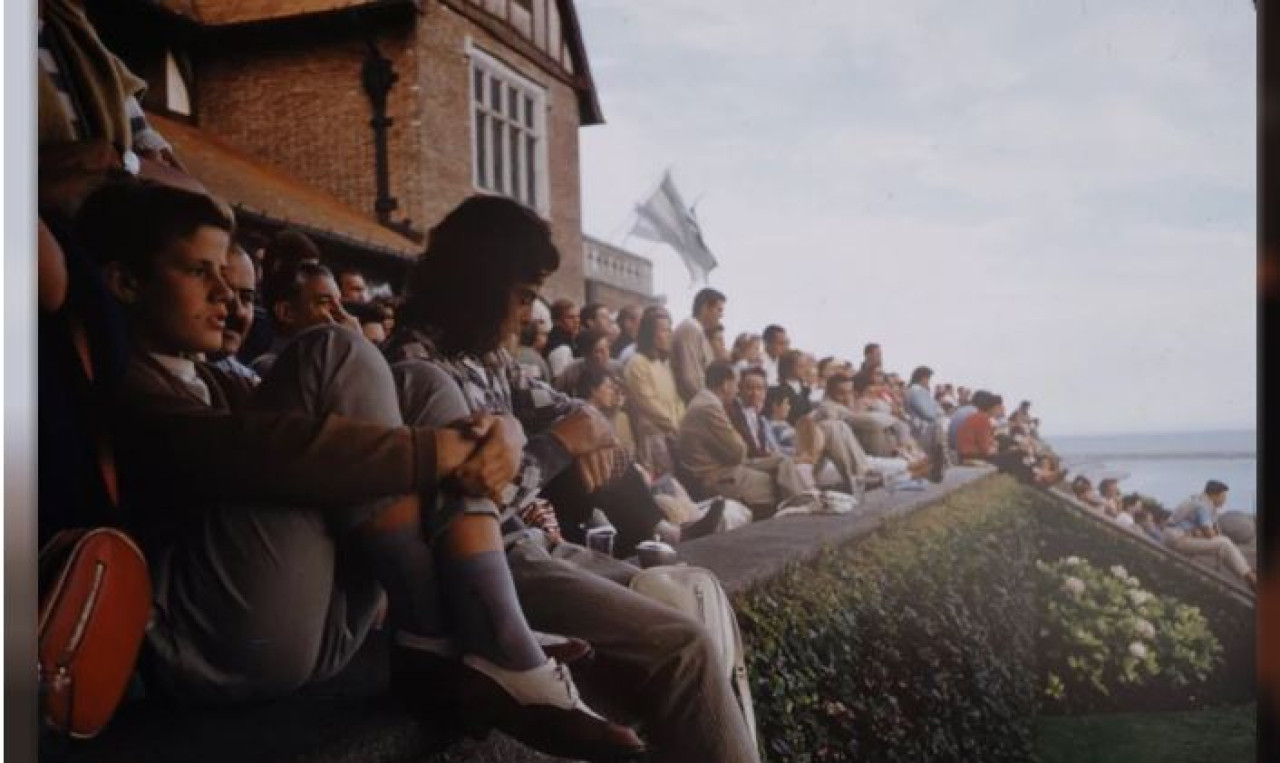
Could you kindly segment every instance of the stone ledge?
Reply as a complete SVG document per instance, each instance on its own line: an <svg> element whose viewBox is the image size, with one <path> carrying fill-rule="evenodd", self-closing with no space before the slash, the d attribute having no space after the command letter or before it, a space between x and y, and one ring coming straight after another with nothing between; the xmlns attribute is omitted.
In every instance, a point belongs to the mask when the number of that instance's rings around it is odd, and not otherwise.
<svg viewBox="0 0 1280 763"><path fill-rule="evenodd" d="M187 710L145 701L126 704L100 738L86 742L45 739L40 751L41 763L242 763L300 761L311 763L396 763L412 761L500 763L551 761L494 731L486 741L460 740L447 730L424 725L387 697L387 638L376 633L340 676L285 699L218 709ZM679 546L680 560L715 571L730 593L741 592L781 571L788 563L812 558L825 546L844 543L872 532L887 520L941 500L955 490L993 473L990 468L953 468L941 485L929 484L925 491L867 492L864 504L849 515L785 517L749 525L729 533L705 537Z"/></svg>

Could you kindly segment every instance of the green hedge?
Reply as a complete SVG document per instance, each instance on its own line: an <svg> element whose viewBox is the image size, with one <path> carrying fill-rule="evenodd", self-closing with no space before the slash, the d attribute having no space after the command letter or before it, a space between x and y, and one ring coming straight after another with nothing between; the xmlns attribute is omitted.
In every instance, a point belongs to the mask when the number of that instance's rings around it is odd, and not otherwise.
<svg viewBox="0 0 1280 763"><path fill-rule="evenodd" d="M736 604L744 634L764 756L773 761L817 761L1028 760L1032 754L1039 673L1036 667L1035 525L1024 505L1028 492L1006 477L994 477L962 488L934 505L888 523L874 534L842 548L825 550L815 561L790 567L784 574L739 596Z"/></svg>

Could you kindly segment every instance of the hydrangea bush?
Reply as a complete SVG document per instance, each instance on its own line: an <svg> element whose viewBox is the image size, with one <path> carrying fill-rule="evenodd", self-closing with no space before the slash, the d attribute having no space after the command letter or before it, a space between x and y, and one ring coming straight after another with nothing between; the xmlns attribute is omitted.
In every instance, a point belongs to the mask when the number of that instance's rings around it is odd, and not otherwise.
<svg viewBox="0 0 1280 763"><path fill-rule="evenodd" d="M1045 676L1044 693L1048 702L1078 705L1133 688L1187 687L1204 682L1221 661L1222 648L1201 611L1167 596L1158 596L1144 589L1140 581L1119 564L1103 570L1074 555L1049 563L1037 561L1044 609L1040 637L1040 657Z"/></svg>

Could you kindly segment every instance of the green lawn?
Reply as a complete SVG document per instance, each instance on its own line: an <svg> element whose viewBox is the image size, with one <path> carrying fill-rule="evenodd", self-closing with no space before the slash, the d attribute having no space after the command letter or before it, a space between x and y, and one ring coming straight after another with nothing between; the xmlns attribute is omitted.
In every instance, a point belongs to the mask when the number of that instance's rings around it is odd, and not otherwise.
<svg viewBox="0 0 1280 763"><path fill-rule="evenodd" d="M1251 704L1189 712L1044 717L1039 720L1037 746L1040 763L1251 763L1256 760L1256 704Z"/></svg>

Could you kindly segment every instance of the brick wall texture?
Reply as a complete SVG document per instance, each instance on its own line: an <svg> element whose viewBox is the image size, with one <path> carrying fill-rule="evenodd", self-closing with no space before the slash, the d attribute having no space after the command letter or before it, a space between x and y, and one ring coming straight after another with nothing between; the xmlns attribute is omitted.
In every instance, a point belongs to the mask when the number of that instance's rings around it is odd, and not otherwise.
<svg viewBox="0 0 1280 763"><path fill-rule="evenodd" d="M390 192L400 202L393 219L410 218L415 229L425 232L461 201L476 192L472 171L470 77L467 40L546 89L549 214L554 239L562 255L562 268L549 280L545 293L551 299L565 296L581 303L584 296L578 144L579 110L575 91L493 37L486 30L436 0L427 0L414 18L373 26L376 44L400 76L388 97ZM373 217L376 192L371 106L360 81L366 45L358 33L339 28L300 35L280 34L267 39L254 38L202 52L199 67L199 118L201 127L231 144L260 157Z"/></svg>

